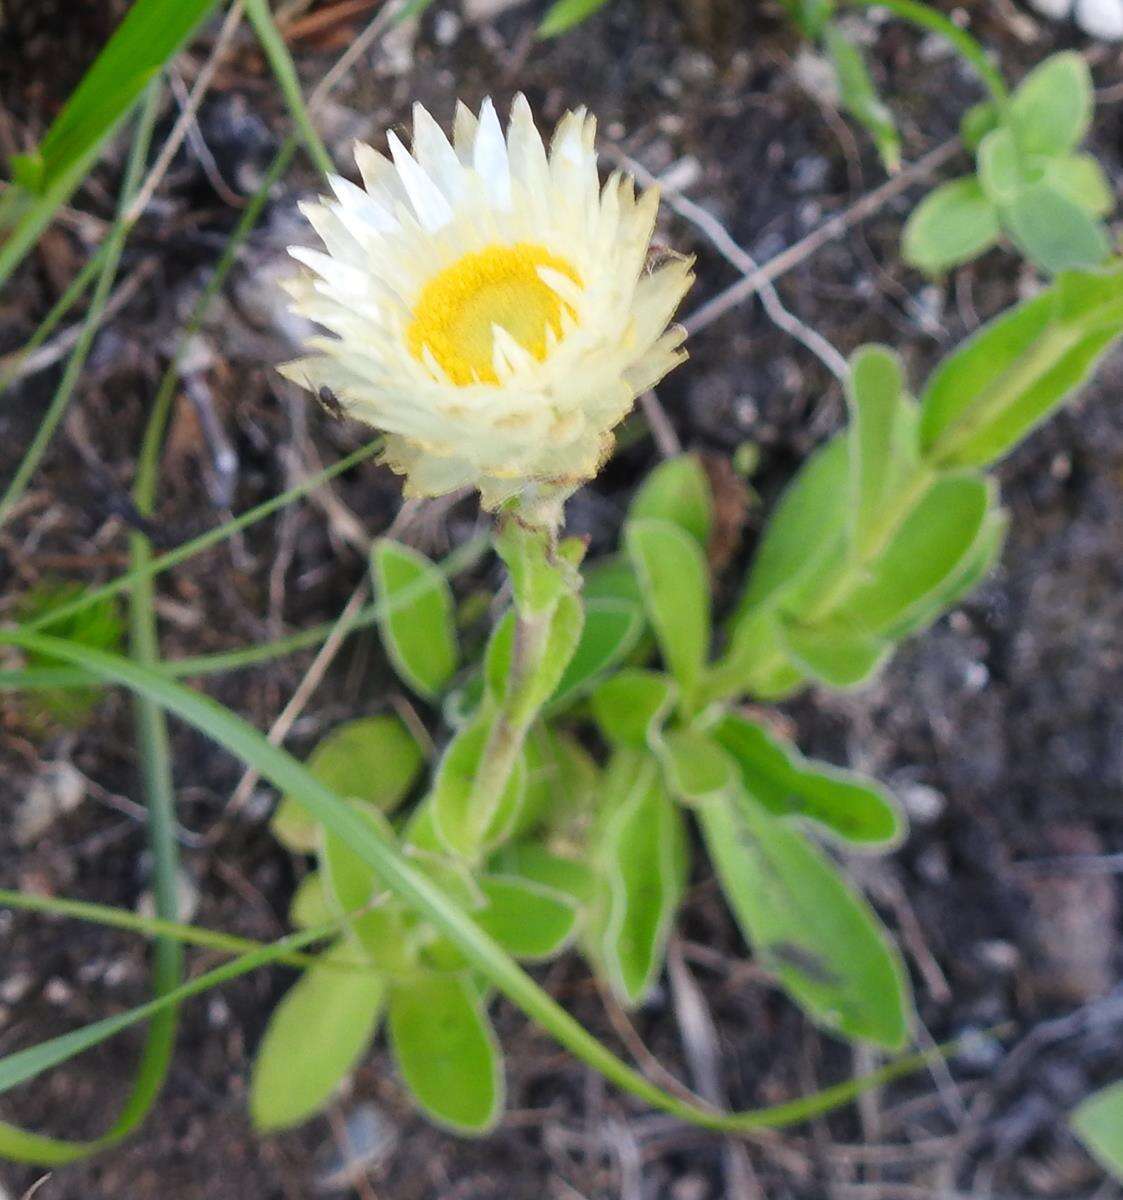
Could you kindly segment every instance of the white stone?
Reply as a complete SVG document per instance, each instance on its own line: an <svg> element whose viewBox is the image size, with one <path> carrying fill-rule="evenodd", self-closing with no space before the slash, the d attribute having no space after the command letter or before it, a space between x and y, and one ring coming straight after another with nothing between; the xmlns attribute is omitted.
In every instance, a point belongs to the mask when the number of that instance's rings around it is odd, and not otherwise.
<svg viewBox="0 0 1123 1200"><path fill-rule="evenodd" d="M1045 0L1029 0L1031 7L1044 17L1055 20L1063 20L1073 16L1082 30L1090 36L1106 40L1123 40L1123 0L1074 0Z"/></svg>
<svg viewBox="0 0 1123 1200"><path fill-rule="evenodd" d="M1076 0L1075 14L1078 24L1091 36L1107 40L1123 40L1123 0Z"/></svg>
<svg viewBox="0 0 1123 1200"><path fill-rule="evenodd" d="M495 19L507 11L526 3L528 0L463 0L463 9L466 20L472 24L476 24Z"/></svg>
<svg viewBox="0 0 1123 1200"><path fill-rule="evenodd" d="M26 846L37 840L59 817L74 811L82 801L86 793L85 779L70 763L59 760L43 764L35 778L31 781L24 799L17 810L13 824L13 834L17 845Z"/></svg>
<svg viewBox="0 0 1123 1200"><path fill-rule="evenodd" d="M1069 15L1072 5L1072 0L1029 0L1030 5L1039 13L1049 18L1057 20L1065 19Z"/></svg>

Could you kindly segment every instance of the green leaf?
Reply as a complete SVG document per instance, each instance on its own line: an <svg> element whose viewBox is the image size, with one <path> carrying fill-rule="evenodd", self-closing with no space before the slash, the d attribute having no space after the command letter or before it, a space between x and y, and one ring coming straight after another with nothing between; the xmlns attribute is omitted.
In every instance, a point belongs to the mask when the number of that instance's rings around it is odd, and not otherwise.
<svg viewBox="0 0 1123 1200"><path fill-rule="evenodd" d="M987 198L995 205L1003 205L1012 201L1025 186L1033 181L1028 174L1021 151L1010 129L1003 124L985 136L980 145L977 157L979 182Z"/></svg>
<svg viewBox="0 0 1123 1200"><path fill-rule="evenodd" d="M503 1105L502 1055L474 987L464 978L425 974L409 985L391 988L388 1022L391 1048L404 1082L426 1115L436 1122L461 1134L484 1134L496 1124Z"/></svg>
<svg viewBox="0 0 1123 1200"><path fill-rule="evenodd" d="M995 484L975 475L953 474L939 477L909 514L879 558L869 565L866 579L831 617L862 632L887 636L889 630L901 623L908 625L916 613L930 611L931 599L957 578L972 551L995 501Z"/></svg>
<svg viewBox="0 0 1123 1200"><path fill-rule="evenodd" d="M721 747L705 734L695 730L683 728L672 731L664 739L659 751L667 785L673 795L686 803L695 804L703 803L712 796L725 794L736 782L737 771L731 760Z"/></svg>
<svg viewBox="0 0 1123 1200"><path fill-rule="evenodd" d="M1012 239L1023 253L1045 272L1052 274L1069 269L1094 267L1103 263L1111 251L1111 245L1106 229L1077 202L1048 182L1041 181L1021 190L1002 210L1002 219Z"/></svg>
<svg viewBox="0 0 1123 1200"><path fill-rule="evenodd" d="M542 961L556 956L574 935L579 910L571 896L546 885L513 875L492 875L480 877L479 885L486 899L486 905L474 914L477 923L514 957L524 960Z"/></svg>
<svg viewBox="0 0 1123 1200"><path fill-rule="evenodd" d="M524 841L501 847L488 868L494 872L517 877L533 884L538 884L569 897L575 905L582 907L591 899L596 883L588 863L550 851L536 841Z"/></svg>
<svg viewBox="0 0 1123 1200"><path fill-rule="evenodd" d="M822 32L824 44L835 71L842 103L851 116L863 126L873 139L885 169L893 173L899 169L901 162L901 139L893 116L877 90L860 49L833 22L827 24Z"/></svg>
<svg viewBox="0 0 1123 1200"><path fill-rule="evenodd" d="M57 622L55 629L56 635L81 644L101 649L115 650L120 647L126 629L116 597L107 597ZM24 700L31 712L74 728L80 727L104 695L98 688L48 688ZM67 606L87 591L81 583L45 578L17 600L14 615L20 624L29 624L48 617L53 609ZM26 655L26 666L33 670L42 668L42 660L34 655ZM5 503L0 502L0 524L4 518Z"/></svg>
<svg viewBox="0 0 1123 1200"><path fill-rule="evenodd" d="M1091 122L1094 102L1091 73L1082 56L1075 52L1062 52L1047 59L1030 72L1013 95L1009 110L1009 118L1022 152L1029 154L1058 155L1071 150L1086 136Z"/></svg>
<svg viewBox="0 0 1123 1200"><path fill-rule="evenodd" d="M637 669L629 669L617 673L600 685L590 698L593 716L605 738L615 745L643 749L654 745L661 735L662 727L677 703L678 690L672 678L659 672Z"/></svg>
<svg viewBox="0 0 1123 1200"><path fill-rule="evenodd" d="M837 436L811 456L782 495L755 554L745 590L737 609L737 621L756 608L775 604L816 569L837 544L847 521L847 508L837 500L848 491L849 463L846 436Z"/></svg>
<svg viewBox="0 0 1123 1200"><path fill-rule="evenodd" d="M490 702L494 705L502 704L507 688L510 674L516 623L515 609L508 609L499 620L492 631L485 650L483 671L485 691Z"/></svg>
<svg viewBox="0 0 1123 1200"><path fill-rule="evenodd" d="M373 968L388 980L396 981L404 977L412 977L418 968L418 939L416 934L417 922L392 899L354 918L347 930L348 941L356 943Z"/></svg>
<svg viewBox="0 0 1123 1200"><path fill-rule="evenodd" d="M748 612L734 624L726 652L705 674L699 700L700 707L737 696L750 695L760 699L777 699L789 694L803 682L806 673L790 661L785 653L780 629L781 617L774 611L764 608Z"/></svg>
<svg viewBox="0 0 1123 1200"><path fill-rule="evenodd" d="M297 1125L321 1109L368 1048L382 1016L386 992L385 981L375 972L344 971L332 968L332 963L355 962L356 950L348 941L340 941L323 953L323 964L306 970L273 1011L254 1060L249 1092L250 1112L255 1128L265 1132Z"/></svg>
<svg viewBox="0 0 1123 1200"><path fill-rule="evenodd" d="M907 440L903 369L898 355L880 346L863 346L851 357L847 393L851 430L847 440L851 457L850 472L855 551L860 557L885 503L900 475L911 465L911 447Z"/></svg>
<svg viewBox="0 0 1123 1200"><path fill-rule="evenodd" d="M1115 199L1111 184L1098 160L1090 154L1079 153L1042 160L1043 180L1057 192L1063 195L1093 217L1105 217L1115 208Z"/></svg>
<svg viewBox="0 0 1123 1200"><path fill-rule="evenodd" d="M625 750L616 753L605 778L603 819L591 838L591 850L603 890L601 902L591 915L590 937L594 958L623 1002L634 1006L644 998L662 969L667 937L685 885L687 869L687 845L682 813L665 792L656 762L646 753Z"/></svg>
<svg viewBox="0 0 1123 1200"><path fill-rule="evenodd" d="M524 682L512 711L512 719L526 727L530 724L550 699L558 691L575 656L584 631L585 609L579 594L566 594L559 599L552 614L544 648L533 673Z"/></svg>
<svg viewBox="0 0 1123 1200"><path fill-rule="evenodd" d="M349 914L369 904L383 886L376 873L361 855L356 852L349 842L331 831L321 828L320 871L327 900L336 915ZM393 832L386 818L379 810L358 802L350 802L349 806L360 820L372 830L384 836L393 838Z"/></svg>
<svg viewBox="0 0 1123 1200"><path fill-rule="evenodd" d="M709 581L705 558L697 542L677 526L662 520L646 519L628 522L625 528L625 544L643 591L646 610L659 642L662 657L682 689L684 703L689 704L696 688L708 653L711 634Z"/></svg>
<svg viewBox="0 0 1123 1200"><path fill-rule="evenodd" d="M397 717L386 715L353 720L337 727L318 743L307 763L312 774L329 789L341 795L371 804L385 813L391 813L405 797L413 785L423 764L422 753L415 739ZM269 826L275 837L289 849L302 853L314 853L318 844L318 829L293 798L286 796L281 800Z"/></svg>
<svg viewBox="0 0 1123 1200"><path fill-rule="evenodd" d="M547 12L538 29L538 36L543 39L554 37L574 27L592 15L606 4L608 0L555 0Z"/></svg>
<svg viewBox="0 0 1123 1200"><path fill-rule="evenodd" d="M736 714L726 714L709 732L736 763L745 792L772 814L806 817L853 845L883 849L900 841L904 831L903 817L887 791L876 781L838 767L805 759L794 746L775 737L763 725Z"/></svg>
<svg viewBox="0 0 1123 1200"><path fill-rule="evenodd" d="M903 233L902 256L908 264L930 275L936 275L974 259L997 242L1000 232L998 212L974 176L967 176L941 185L928 194L910 215Z"/></svg>
<svg viewBox="0 0 1123 1200"><path fill-rule="evenodd" d="M814 41L819 37L826 21L835 10L835 0L781 0L789 15L800 31L808 40Z"/></svg>
<svg viewBox="0 0 1123 1200"><path fill-rule="evenodd" d="M25 156L15 167L20 184L41 194L97 149L138 99L152 78L174 55L216 5L216 0L136 0L69 98L33 156Z"/></svg>
<svg viewBox="0 0 1123 1200"><path fill-rule="evenodd" d="M848 625L826 623L821 625L809 626L786 620L779 625L782 645L803 670L829 686L845 689L860 685L881 666L893 648L882 639Z"/></svg>
<svg viewBox="0 0 1123 1200"><path fill-rule="evenodd" d="M960 136L967 150L973 153L977 151L984 137L998 126L1000 115L997 105L991 100L978 102L966 111L960 121Z"/></svg>
<svg viewBox="0 0 1123 1200"><path fill-rule="evenodd" d="M351 844L383 879L397 900L459 948L472 967L545 1029L561 1044L613 1082L656 1107L702 1126L738 1133L792 1124L831 1111L867 1090L917 1070L946 1051L905 1058L850 1082L769 1108L731 1114L702 1109L656 1087L588 1033L421 871L393 840L357 816L348 805L321 786L299 762L234 713L154 670L123 658L26 630L0 628L0 643L49 656L152 699L260 773L278 789L298 794L320 824ZM150 1003L27 1051L0 1059L0 1089L14 1086L102 1041L117 1032L225 980L286 956L333 930L306 931L219 968ZM0 1123L0 1150L31 1160L58 1143ZM88 1142L77 1153L88 1153Z"/></svg>
<svg viewBox="0 0 1123 1200"><path fill-rule="evenodd" d="M329 923L335 915L326 891L322 872L317 870L309 873L298 884L290 902L289 915L290 923L298 929L314 928Z"/></svg>
<svg viewBox="0 0 1123 1200"><path fill-rule="evenodd" d="M599 772L594 760L575 737L540 723L530 730L524 745L527 773L527 786L517 818L504 836L511 838L520 838L537 829L559 830L582 822L595 801Z"/></svg>
<svg viewBox="0 0 1123 1200"><path fill-rule="evenodd" d="M545 647L534 663L534 674L522 680L519 695L512 711L512 719L528 725L551 697L559 691L569 666L577 653L584 630L585 611L578 594L566 594L556 601L550 615ZM485 657L484 674L487 693L494 706L506 701L510 683L517 622L515 610L509 610L498 623L489 641ZM596 650L595 642L589 649Z"/></svg>
<svg viewBox="0 0 1123 1200"><path fill-rule="evenodd" d="M636 646L644 626L644 618L640 606L624 601L603 599L590 601L585 606L584 624L578 644L561 679L549 701L550 710L556 712L567 707L596 684L599 679L626 658Z"/></svg>
<svg viewBox="0 0 1123 1200"><path fill-rule="evenodd" d="M704 549L708 543L713 523L713 497L708 477L697 454L684 454L663 462L648 474L629 506L628 516L632 520L655 519L669 522L688 532Z"/></svg>
<svg viewBox="0 0 1123 1200"><path fill-rule="evenodd" d="M453 601L447 578L429 559L414 549L387 538L375 542L371 555L371 567L377 593L385 607L379 626L387 653L399 678L421 697L431 700L439 695L455 671L458 660Z"/></svg>
<svg viewBox="0 0 1123 1200"><path fill-rule="evenodd" d="M699 810L704 838L726 899L744 935L758 957L816 1023L846 1037L897 1050L906 1042L912 1017L904 964L866 901L850 888L835 866L797 830L743 795L738 802L725 797L710 800Z"/></svg>
<svg viewBox="0 0 1123 1200"><path fill-rule="evenodd" d="M914 606L908 614L885 631L886 637L895 642L914 634L925 628L945 612L950 610L978 584L993 568L1001 553L1009 523L1008 516L1004 510L992 509L988 514L968 554L956 570L920 604Z"/></svg>
<svg viewBox="0 0 1123 1200"><path fill-rule="evenodd" d="M1123 1083L1118 1083L1092 1095L1077 1108L1071 1118L1071 1125L1074 1132L1105 1169L1123 1180Z"/></svg>
<svg viewBox="0 0 1123 1200"><path fill-rule="evenodd" d="M612 600L633 604L642 610L643 596L639 583L628 559L623 555L614 555L596 561L585 572L582 593L588 603L601 600Z"/></svg>
<svg viewBox="0 0 1123 1200"><path fill-rule="evenodd" d="M984 467L1004 455L1050 414L1084 381L1105 349L1123 332L1123 270L1118 263L1099 271L1065 273L1050 289L993 320L940 364L929 381L922 400L920 439L922 452L939 468Z"/></svg>
<svg viewBox="0 0 1123 1200"><path fill-rule="evenodd" d="M491 719L484 719L458 732L443 754L435 776L432 803L434 826L442 844L452 853L468 859L474 858L484 846L502 840L517 821L527 787L527 769L525 752L520 755L489 828L485 830L478 829L471 803L474 780L491 731Z"/></svg>

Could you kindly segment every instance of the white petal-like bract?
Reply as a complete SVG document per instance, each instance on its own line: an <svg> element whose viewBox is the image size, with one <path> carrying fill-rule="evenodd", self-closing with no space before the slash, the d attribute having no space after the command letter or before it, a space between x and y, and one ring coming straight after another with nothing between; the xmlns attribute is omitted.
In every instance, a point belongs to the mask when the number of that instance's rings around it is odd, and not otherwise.
<svg viewBox="0 0 1123 1200"><path fill-rule="evenodd" d="M406 476L406 494L428 496L476 486L488 508L516 498L528 517L556 524L564 499L597 471L613 447L613 429L630 410L639 391L651 386L682 358L683 331L668 324L691 281L690 260L666 254L649 267L649 250L658 200L654 191L637 198L631 179L614 173L602 187L597 169L593 119L580 109L563 117L547 150L524 98L519 96L505 133L490 99L477 116L458 105L451 142L424 108L415 107L412 149L389 133L390 158L358 144L355 157L364 187L333 177L333 196L302 208L327 251L296 247L291 252L307 271L288 285L295 309L328 332L310 342L310 354L281 368L286 377L317 392L326 386L352 416L386 432L385 462Z"/></svg>

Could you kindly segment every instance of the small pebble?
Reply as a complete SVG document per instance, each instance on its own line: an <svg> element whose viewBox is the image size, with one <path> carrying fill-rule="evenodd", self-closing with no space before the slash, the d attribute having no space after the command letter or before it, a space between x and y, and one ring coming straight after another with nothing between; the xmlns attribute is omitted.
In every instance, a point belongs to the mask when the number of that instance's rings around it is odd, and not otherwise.
<svg viewBox="0 0 1123 1200"><path fill-rule="evenodd" d="M942 816L946 808L946 799L943 794L931 786L917 783L906 786L898 791L898 795L910 820L921 825L932 824Z"/></svg>
<svg viewBox="0 0 1123 1200"><path fill-rule="evenodd" d="M671 1194L672 1200L706 1200L710 1193L707 1181L701 1176L692 1174L683 1177L675 1181L671 1188Z"/></svg>
<svg viewBox="0 0 1123 1200"><path fill-rule="evenodd" d="M455 42L462 28L461 20L455 13L449 10L442 10L437 14L434 24L434 36L438 45L449 47Z"/></svg>
<svg viewBox="0 0 1123 1200"><path fill-rule="evenodd" d="M1000 939L991 939L979 942L976 946L976 952L981 961L990 967L1003 973L1009 973L1015 970L1021 961L1021 953L1013 943Z"/></svg>
<svg viewBox="0 0 1123 1200"><path fill-rule="evenodd" d="M10 976L0 984L0 1001L7 1005L18 1003L28 992L33 982L33 978L30 974L21 972Z"/></svg>
<svg viewBox="0 0 1123 1200"><path fill-rule="evenodd" d="M1090 36L1112 41L1123 40L1123 0L1074 0L1043 0L1029 0L1030 5L1041 15L1054 20L1062 20L1072 17L1080 28Z"/></svg>
<svg viewBox="0 0 1123 1200"><path fill-rule="evenodd" d="M978 1029L966 1029L959 1036L954 1062L968 1071L991 1072L1001 1061L1004 1055L1003 1047L997 1039L988 1033Z"/></svg>
<svg viewBox="0 0 1123 1200"><path fill-rule="evenodd" d="M193 878L181 868L177 876L178 908L178 920L189 923L197 913L200 899L198 887ZM155 903L152 891L147 889L140 898L137 904L138 915L152 919L155 915Z"/></svg>
<svg viewBox="0 0 1123 1200"><path fill-rule="evenodd" d="M77 769L65 761L44 762L28 787L24 798L17 809L13 825L13 835L17 845L26 846L38 840L57 819L76 810L86 795L85 780Z"/></svg>
<svg viewBox="0 0 1123 1200"><path fill-rule="evenodd" d="M61 978L55 977L48 981L43 991L44 999L49 1003L60 1007L69 1003L75 993L73 987Z"/></svg>
<svg viewBox="0 0 1123 1200"><path fill-rule="evenodd" d="M350 1191L352 1179L358 1169L366 1170L386 1158L400 1140L399 1130L384 1112L373 1104L365 1103L352 1108L344 1117L347 1155L337 1148L333 1152L319 1178L320 1187L326 1191Z"/></svg>

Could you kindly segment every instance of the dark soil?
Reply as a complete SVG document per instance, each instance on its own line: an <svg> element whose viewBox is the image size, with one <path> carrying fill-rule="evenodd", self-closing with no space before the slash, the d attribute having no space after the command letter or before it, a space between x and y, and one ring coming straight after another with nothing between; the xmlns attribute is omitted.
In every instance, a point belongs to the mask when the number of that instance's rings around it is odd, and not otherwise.
<svg viewBox="0 0 1123 1200"><path fill-rule="evenodd" d="M256 1138L245 1115L247 1067L271 1007L292 980L282 970L248 977L187 1007L168 1088L142 1131L124 1146L53 1175L42 1200L278 1200L327 1194L407 1200L830 1198L1119 1197L1065 1129L1064 1116L1090 1089L1123 1075L1120 911L1109 855L1123 853L1123 355L1114 354L1090 389L999 469L1013 530L1001 567L959 610L904 648L877 681L855 694L808 693L779 714L805 752L873 772L893 784L914 818L909 842L886 861L853 863L910 955L921 1018L935 1039L975 1031L969 1049L943 1074L894 1085L869 1104L741 1151L622 1100L502 1003L496 1015L508 1058L509 1113L498 1133L476 1143L444 1135L413 1114L379 1048L329 1114L282 1138ZM457 94L470 104L524 90L545 124L578 102L599 113L602 132L657 174L687 157L698 165L689 193L764 261L883 181L868 142L796 83L797 40L771 10L709 0L621 0L557 44L532 41L538 5L517 5L488 24L465 24L451 0L438 0L411 42L396 34L342 90L321 123L340 164L352 140L403 125L416 98L447 120ZM223 68L199 118L214 170L185 150L128 245L122 278L151 260L149 281L99 337L72 412L0 546L0 611L12 617L20 595L45 576L108 579L127 566L126 526L120 516L155 379L237 213L215 188L251 191L288 123L248 34ZM202 340L204 362L179 400L164 462L157 525L170 546L283 489L311 441L323 463L358 444L363 434L283 395L270 366L292 354L276 284L313 174L302 166L278 190ZM117 802L141 798L127 698L111 694L74 730L7 698L0 722L0 885L133 907L150 883L141 824ZM735 564L743 564L768 509L795 466L843 417L839 386L816 359L772 325L753 300L692 339L692 361L663 384L659 397L683 443L721 464L750 439L761 453ZM786 306L845 353L871 339L899 348L918 387L939 356L1033 283L1015 258L997 251L938 287L900 266L898 231L921 190L915 187L782 278ZM169 658L243 645L335 617L365 569L340 520L305 504L162 577L162 649ZM682 923L681 955L712 1009L727 1101L739 1107L785 1099L869 1064L816 1032L752 969L708 876L699 870ZM192 731L173 726L184 866L201 924L267 939L281 934L296 869L265 828L273 796L261 785L234 819L223 816L242 769ZM8 1053L144 999L148 955L135 940L94 927L1 913L0 1050ZM40 135L123 6L85 3L78 23L24 0L0 17L1 134L18 150ZM872 59L901 119L909 162L948 137L979 90L963 68L895 23L877 26ZM2 1099L3 1117L60 1136L96 1136L125 1098L140 1038L126 1035ZM20 345L91 249L90 222L60 221L0 299L0 353ZM372 635L352 637L288 741L300 753L340 718L385 707L391 683ZM570 521L600 552L613 547L628 494L658 456L638 419L613 463L571 504ZM974 29L1014 76L1067 40L1005 2L967 5ZM307 652L265 668L206 680L208 691L267 729L311 660ZM29 845L16 845L15 816L34 784L75 770L91 782L86 799ZM13 469L57 382L57 366L26 379L0 412L0 478ZM1094 147L1118 186L1123 183L1119 53L1087 48L1107 101L1097 112ZM394 477L366 466L334 488L369 535L386 529L400 506ZM670 1070L692 1079L670 986L633 1018L640 1035ZM567 960L542 975L548 988L601 1036L621 1043L583 966ZM736 278L696 229L666 213L663 240L699 257L695 306ZM436 554L466 539L477 516L467 502L410 530L410 538ZM110 217L121 149L70 202L75 211ZM321 77L339 49L304 39L293 42L306 84ZM0 1194L16 1200L43 1172L0 1164ZM238 456L233 473L216 471L217 452L228 445ZM495 581L480 572L458 583L464 594ZM183 59L190 81L210 38ZM361 28L353 19L334 31L342 45ZM194 951L193 972L217 961Z"/></svg>

